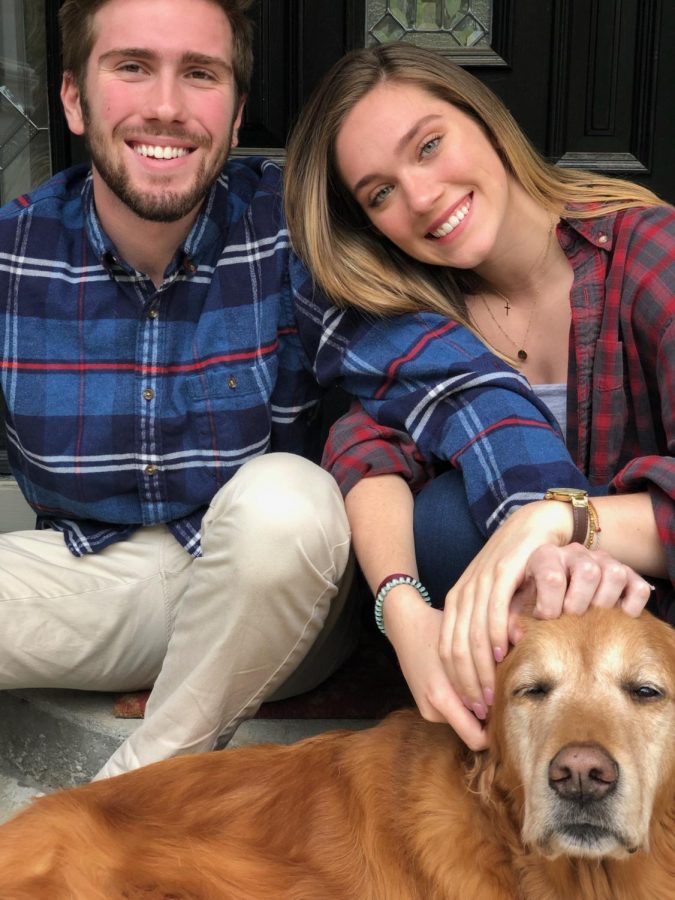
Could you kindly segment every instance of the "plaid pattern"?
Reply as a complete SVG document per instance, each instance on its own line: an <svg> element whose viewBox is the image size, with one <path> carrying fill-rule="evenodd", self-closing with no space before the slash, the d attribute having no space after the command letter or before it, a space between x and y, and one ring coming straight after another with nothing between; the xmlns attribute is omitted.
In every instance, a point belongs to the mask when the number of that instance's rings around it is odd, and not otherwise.
<svg viewBox="0 0 675 900"><path fill-rule="evenodd" d="M571 220L561 229L561 243L576 273L572 294L574 354L571 358L568 398L568 445L579 466L594 484L610 484L613 492L648 490L653 503L659 535L665 547L671 584L675 586L675 209L663 206L646 209L636 208L584 222ZM665 616L669 603L675 611L675 591L663 597L660 612Z"/></svg>
<svg viewBox="0 0 675 900"><path fill-rule="evenodd" d="M361 398L365 411L355 406L333 429L323 460L346 493L361 476L384 470L404 475L415 491L439 464L461 468L475 521L484 534L490 534L515 506L540 497L552 483L575 486L611 484L612 491L650 490L660 535L667 552L671 583L675 582L675 209L664 206L647 209L634 209L589 220L564 219L558 230L558 238L574 269L567 426L568 456L549 413L530 391L525 378L500 361L464 329L430 314L401 316L392 321L367 324L352 311L335 311L307 294L300 301L301 330L321 381L337 379ZM379 442L383 439L392 441L385 460Z"/></svg>
<svg viewBox="0 0 675 900"><path fill-rule="evenodd" d="M385 428L403 432L418 446L420 457L409 459L410 442L389 432L379 432L379 437L394 440L385 456L380 443L371 444L379 429L373 420L361 418L355 428L335 429L324 459L344 491L355 482L357 472L396 472L396 454L401 455L400 472L416 484L424 474L420 459L434 466L454 466L462 470L472 512L483 533L490 533L518 506L540 497L553 482L582 487L588 484L568 453L554 417L544 403L533 395L526 379L487 349L470 331L438 315L429 313L410 314L384 319L366 318L353 309L337 310L309 286L295 294L300 335L313 362L318 381L325 385L337 381L347 392L359 398L368 414Z"/></svg>
<svg viewBox="0 0 675 900"><path fill-rule="evenodd" d="M331 428L323 451L322 466L335 476L344 497L361 479L375 475L394 474L404 478L414 494L435 474L435 468L422 455L415 444L405 432L381 425L366 413L359 402L355 400L346 414L336 421Z"/></svg>
<svg viewBox="0 0 675 900"><path fill-rule="evenodd" d="M198 219L169 266L160 288L118 258L95 213L90 174L82 166L61 173L36 191L5 206L0 213L0 377L8 412L6 423L10 463L22 491L38 515L38 526L60 529L75 556L95 551L129 535L136 527L166 522L186 550L199 556L201 516L214 494L247 460L273 449L318 456L314 424L320 393L298 340L292 302L293 272L283 214L280 170L272 163L253 159L229 161L209 196Z"/></svg>

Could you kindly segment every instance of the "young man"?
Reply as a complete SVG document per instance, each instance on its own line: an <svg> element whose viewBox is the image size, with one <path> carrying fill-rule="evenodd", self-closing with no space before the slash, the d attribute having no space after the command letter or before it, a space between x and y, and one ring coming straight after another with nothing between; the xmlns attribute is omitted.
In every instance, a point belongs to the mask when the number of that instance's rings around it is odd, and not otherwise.
<svg viewBox="0 0 675 900"><path fill-rule="evenodd" d="M236 139L251 71L249 0L66 0L61 10L64 51L63 105L70 129L86 138L93 166L71 169L0 211L0 361L10 457L19 484L38 515L38 530L0 536L0 688L48 686L120 691L153 686L143 723L98 773L102 778L179 753L209 749L283 685L286 693L310 688L333 671L349 651L349 532L340 494L332 478L309 460L320 390L303 359L292 310L292 281L277 167L259 160L226 161Z"/></svg>

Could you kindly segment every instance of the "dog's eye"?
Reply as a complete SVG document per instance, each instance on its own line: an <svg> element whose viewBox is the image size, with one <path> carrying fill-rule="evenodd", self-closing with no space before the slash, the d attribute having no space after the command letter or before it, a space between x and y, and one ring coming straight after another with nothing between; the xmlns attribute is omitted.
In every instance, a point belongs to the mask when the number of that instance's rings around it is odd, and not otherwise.
<svg viewBox="0 0 675 900"><path fill-rule="evenodd" d="M539 682L520 687L514 691L514 696L525 697L536 699L546 696L551 691L551 684L547 682Z"/></svg>
<svg viewBox="0 0 675 900"><path fill-rule="evenodd" d="M646 684L628 684L624 686L631 698L638 702L648 702L660 699L665 695L662 690L652 685Z"/></svg>

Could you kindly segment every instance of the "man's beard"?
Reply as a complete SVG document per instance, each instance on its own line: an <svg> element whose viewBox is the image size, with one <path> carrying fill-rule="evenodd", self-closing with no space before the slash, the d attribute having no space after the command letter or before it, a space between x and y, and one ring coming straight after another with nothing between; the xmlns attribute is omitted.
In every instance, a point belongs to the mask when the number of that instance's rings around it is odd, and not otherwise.
<svg viewBox="0 0 675 900"><path fill-rule="evenodd" d="M82 97L82 104L85 127L85 142L94 167L107 187L136 215L145 220L168 223L180 220L200 205L219 176L228 156L231 143L232 129L228 134L221 153L214 160L212 165L207 169L207 161L203 159L195 175L192 185L181 194L168 189L155 192L146 192L133 187L123 163L116 163L106 151L106 141L93 121L86 99ZM185 133L178 134L176 128L158 129L153 136L147 130L144 136L186 137ZM207 150L211 147L211 143L201 136L196 139L194 135L190 135L189 140ZM161 188L162 178L161 174L156 177L157 184ZM169 185L170 175L163 178Z"/></svg>

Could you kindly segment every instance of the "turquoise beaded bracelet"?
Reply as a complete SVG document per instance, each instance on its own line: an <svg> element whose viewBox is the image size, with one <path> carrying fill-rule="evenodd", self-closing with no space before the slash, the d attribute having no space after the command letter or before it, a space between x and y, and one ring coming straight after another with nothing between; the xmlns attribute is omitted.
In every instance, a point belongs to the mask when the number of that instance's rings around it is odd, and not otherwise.
<svg viewBox="0 0 675 900"><path fill-rule="evenodd" d="M415 589L426 603L431 605L431 599L429 593L422 583L417 579L409 575L396 573L385 578L381 583L376 593L374 612L376 624L381 632L386 635L383 619L383 602L390 591L396 586L405 584L409 585Z"/></svg>

